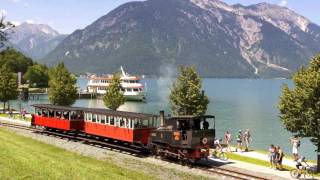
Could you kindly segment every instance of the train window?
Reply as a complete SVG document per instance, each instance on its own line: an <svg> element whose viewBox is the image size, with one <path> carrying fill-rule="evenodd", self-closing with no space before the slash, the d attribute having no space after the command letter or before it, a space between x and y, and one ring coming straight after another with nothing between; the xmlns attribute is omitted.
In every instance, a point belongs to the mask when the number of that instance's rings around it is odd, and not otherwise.
<svg viewBox="0 0 320 180"><path fill-rule="evenodd" d="M178 130L189 130L190 129L189 124L190 123L186 120L178 120L177 123Z"/></svg>
<svg viewBox="0 0 320 180"><path fill-rule="evenodd" d="M110 121L110 125L114 125L114 117L112 116L108 117L111 119L109 119Z"/></svg>
<svg viewBox="0 0 320 180"><path fill-rule="evenodd" d="M101 122L101 118L100 115L96 115L97 117L97 123L100 123Z"/></svg>
<svg viewBox="0 0 320 180"><path fill-rule="evenodd" d="M47 117L48 115L48 114L47 110L42 110L41 112L41 116Z"/></svg>
<svg viewBox="0 0 320 180"><path fill-rule="evenodd" d="M84 112L82 111L78 112L77 113L77 119L80 120L84 120Z"/></svg>
<svg viewBox="0 0 320 180"><path fill-rule="evenodd" d="M100 115L100 122L103 124L105 124L105 116L104 115Z"/></svg>
<svg viewBox="0 0 320 180"><path fill-rule="evenodd" d="M61 118L61 114L62 115L60 111L56 111L56 118Z"/></svg>
<svg viewBox="0 0 320 180"><path fill-rule="evenodd" d="M65 119L69 120L70 119L69 114L70 116L70 112L63 112L63 119Z"/></svg>
<svg viewBox="0 0 320 180"><path fill-rule="evenodd" d="M92 122L96 122L97 120L97 115L96 114L92 114Z"/></svg>
<svg viewBox="0 0 320 180"><path fill-rule="evenodd" d="M71 113L70 120L76 120L77 118L76 112L74 111L69 112Z"/></svg>
<svg viewBox="0 0 320 180"><path fill-rule="evenodd" d="M120 118L120 127L125 127L126 123L126 119L124 118Z"/></svg>
<svg viewBox="0 0 320 180"><path fill-rule="evenodd" d="M105 116L106 120L106 124L110 124L110 117L109 116Z"/></svg>
<svg viewBox="0 0 320 180"><path fill-rule="evenodd" d="M86 113L86 120L90 122L92 121L92 114L90 113Z"/></svg>
<svg viewBox="0 0 320 180"><path fill-rule="evenodd" d="M49 113L49 117L54 117L54 111L50 110L52 111L47 112Z"/></svg>
<svg viewBox="0 0 320 180"><path fill-rule="evenodd" d="M138 92L140 90L136 88L132 89L135 91L133 92Z"/></svg>
<svg viewBox="0 0 320 180"><path fill-rule="evenodd" d="M134 128L141 128L142 125L141 120L137 119L135 119L134 122Z"/></svg>

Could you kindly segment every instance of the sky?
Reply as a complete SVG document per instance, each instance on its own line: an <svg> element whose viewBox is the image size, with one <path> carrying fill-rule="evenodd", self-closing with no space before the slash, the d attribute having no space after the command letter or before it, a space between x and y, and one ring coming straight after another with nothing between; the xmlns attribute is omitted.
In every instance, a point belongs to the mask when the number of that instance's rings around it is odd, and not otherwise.
<svg viewBox="0 0 320 180"><path fill-rule="evenodd" d="M89 25L100 17L106 14L120 5L124 3L132 1L133 0L0 0L0 14L6 16L6 19L16 24L23 22L42 24L47 24L49 25L59 32L65 34L69 34L78 29L82 29ZM239 3L245 5L249 5L264 2L285 6L306 17L316 24L320 25L320 14L319 10L320 6L320 0L221 0L229 4L235 4Z"/></svg>

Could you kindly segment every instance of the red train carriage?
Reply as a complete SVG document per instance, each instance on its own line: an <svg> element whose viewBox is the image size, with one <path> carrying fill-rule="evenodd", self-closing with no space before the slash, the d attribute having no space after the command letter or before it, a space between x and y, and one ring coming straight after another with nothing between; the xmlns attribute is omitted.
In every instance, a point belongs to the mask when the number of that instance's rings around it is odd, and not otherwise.
<svg viewBox="0 0 320 180"><path fill-rule="evenodd" d="M158 126L158 116L148 114L128 112L107 110L107 109L86 108L74 107L67 107L44 104L39 105L33 105L35 108L35 113L33 116L32 125L34 125L52 128L64 130L74 130L83 132L89 134L113 139L133 143L147 145L150 133Z"/></svg>
<svg viewBox="0 0 320 180"><path fill-rule="evenodd" d="M84 115L83 111L79 108L71 107L65 107L46 104L40 104L32 106L35 108L35 112L32 117L32 121L31 124L35 126L39 126L69 131L71 130L82 131L84 126Z"/></svg>
<svg viewBox="0 0 320 180"><path fill-rule="evenodd" d="M84 120L85 118L84 132L88 134L98 135L99 136L115 139L132 143L144 144L145 146L148 142L148 138L152 130L156 128L158 124L158 116L147 114L118 111L115 111L103 109L93 109L84 109Z"/></svg>

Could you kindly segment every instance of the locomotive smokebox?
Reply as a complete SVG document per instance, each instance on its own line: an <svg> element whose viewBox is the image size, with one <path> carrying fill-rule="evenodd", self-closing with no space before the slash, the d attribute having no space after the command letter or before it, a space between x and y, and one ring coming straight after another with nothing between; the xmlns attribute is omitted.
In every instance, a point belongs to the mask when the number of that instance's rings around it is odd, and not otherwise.
<svg viewBox="0 0 320 180"><path fill-rule="evenodd" d="M160 127L164 126L164 111L162 110L159 112L160 116Z"/></svg>

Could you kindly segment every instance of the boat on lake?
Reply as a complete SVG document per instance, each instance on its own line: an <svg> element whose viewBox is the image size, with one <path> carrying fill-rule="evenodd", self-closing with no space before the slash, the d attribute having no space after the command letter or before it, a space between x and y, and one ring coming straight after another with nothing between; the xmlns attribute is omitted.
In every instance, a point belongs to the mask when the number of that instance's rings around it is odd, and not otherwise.
<svg viewBox="0 0 320 180"><path fill-rule="evenodd" d="M125 72L122 66L120 67L121 71L120 79L121 81L121 93L122 91L126 100L137 101L144 101L146 98L146 94L144 86L140 81L140 77L135 75L131 75ZM108 74L109 75L100 75L102 76L95 75L91 75L88 82L87 87L87 92L99 95L101 95L105 94L108 87L112 79L112 75Z"/></svg>

